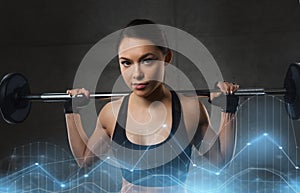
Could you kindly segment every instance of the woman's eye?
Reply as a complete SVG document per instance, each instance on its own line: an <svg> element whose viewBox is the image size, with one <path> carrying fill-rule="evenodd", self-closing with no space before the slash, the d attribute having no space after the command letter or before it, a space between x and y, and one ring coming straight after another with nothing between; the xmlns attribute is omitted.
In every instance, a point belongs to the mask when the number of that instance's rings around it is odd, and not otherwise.
<svg viewBox="0 0 300 193"><path fill-rule="evenodd" d="M121 64L125 67L129 67L131 63L128 61L121 61Z"/></svg>
<svg viewBox="0 0 300 193"><path fill-rule="evenodd" d="M149 65L153 63L154 61L154 59L145 59L144 61L143 59L143 64Z"/></svg>

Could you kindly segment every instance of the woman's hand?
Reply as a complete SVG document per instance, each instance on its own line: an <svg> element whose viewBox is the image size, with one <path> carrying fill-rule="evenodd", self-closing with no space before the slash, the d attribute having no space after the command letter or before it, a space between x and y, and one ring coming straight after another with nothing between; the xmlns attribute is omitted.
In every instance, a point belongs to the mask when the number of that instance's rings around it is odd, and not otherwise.
<svg viewBox="0 0 300 193"><path fill-rule="evenodd" d="M220 107L222 112L235 113L237 109L239 99L238 96L234 95L234 93L238 90L239 86L239 85L232 83L227 82L223 81L225 82L218 82L216 85L216 87L220 89L220 92L211 92L209 102L214 105Z"/></svg>
<svg viewBox="0 0 300 193"><path fill-rule="evenodd" d="M210 95L210 99L211 101L216 97L220 96L222 93L226 95L231 95L238 90L239 87L240 86L234 83L225 82L225 81L223 82L219 81L216 85L216 87L220 89L221 92L212 92Z"/></svg>
<svg viewBox="0 0 300 193"><path fill-rule="evenodd" d="M71 96L75 96L80 94L84 94L88 99L90 96L90 92L84 88L80 88L82 89L74 89L68 90L65 92Z"/></svg>
<svg viewBox="0 0 300 193"><path fill-rule="evenodd" d="M82 89L75 89L67 90L66 93L73 97L72 99L65 102L64 106L65 114L72 113L77 113L79 112L78 107L81 107L87 105L89 102L90 92L84 88L80 88ZM83 97L79 95L81 95L82 93Z"/></svg>

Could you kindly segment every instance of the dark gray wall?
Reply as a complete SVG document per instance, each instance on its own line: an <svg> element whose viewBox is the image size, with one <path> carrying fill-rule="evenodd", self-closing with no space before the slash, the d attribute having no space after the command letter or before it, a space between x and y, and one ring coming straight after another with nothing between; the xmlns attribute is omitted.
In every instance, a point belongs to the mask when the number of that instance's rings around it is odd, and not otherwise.
<svg viewBox="0 0 300 193"><path fill-rule="evenodd" d="M64 92L67 88L71 88L76 70L85 54L97 41L109 34L121 28L134 18L149 18L159 23L173 26L185 30L200 40L214 56L226 80L235 81L244 87L281 87L286 69L291 62L300 59L300 6L297 0L276 1L272 0L209 0L190 0L178 1L166 0L162 1L142 0L105 1L101 0L62 1L54 0L29 0L25 1L17 0L0 0L0 78L10 72L21 72L28 77L32 93L53 92ZM34 103L29 117L24 123L16 125L8 125L0 118L0 159L9 155L14 147L36 141L45 141L56 144L67 149L68 147L62 104L44 104ZM107 69L107 76L102 77L100 91L109 90L113 84L112 77L117 77L119 72L116 66L112 66ZM175 65L190 73L193 82L197 82L198 75L190 67L178 62Z"/></svg>

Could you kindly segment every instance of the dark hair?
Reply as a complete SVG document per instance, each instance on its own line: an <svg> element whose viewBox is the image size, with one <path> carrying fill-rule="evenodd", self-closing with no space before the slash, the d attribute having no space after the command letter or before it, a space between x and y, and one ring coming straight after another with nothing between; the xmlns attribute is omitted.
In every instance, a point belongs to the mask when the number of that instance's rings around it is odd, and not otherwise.
<svg viewBox="0 0 300 193"><path fill-rule="evenodd" d="M133 20L126 25L126 27L128 27L140 25L149 24L154 24L156 23L148 19L135 19Z"/></svg>
<svg viewBox="0 0 300 193"><path fill-rule="evenodd" d="M128 37L145 39L150 41L160 49L165 56L170 50L168 47L167 41L164 33L155 22L152 21L147 19L135 19L128 23L121 33L121 34L119 42L120 45L120 43L124 37ZM145 25L145 27L143 26L139 27L135 27L133 26L138 26L140 25Z"/></svg>

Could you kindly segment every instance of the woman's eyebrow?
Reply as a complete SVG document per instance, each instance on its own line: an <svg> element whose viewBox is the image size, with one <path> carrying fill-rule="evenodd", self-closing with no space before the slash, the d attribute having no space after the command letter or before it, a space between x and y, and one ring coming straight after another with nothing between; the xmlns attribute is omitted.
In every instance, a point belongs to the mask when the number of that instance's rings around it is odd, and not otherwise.
<svg viewBox="0 0 300 193"><path fill-rule="evenodd" d="M152 53L147 53L143 55L139 58L139 62L141 62L141 61L149 56L155 57L156 55Z"/></svg>
<svg viewBox="0 0 300 193"><path fill-rule="evenodd" d="M131 61L131 60L125 57L120 57L119 60L122 60L120 59Z"/></svg>
<svg viewBox="0 0 300 193"><path fill-rule="evenodd" d="M145 58L149 56L155 56L155 54L151 53L147 53L143 55L140 57L140 59Z"/></svg>
<svg viewBox="0 0 300 193"><path fill-rule="evenodd" d="M139 56L139 61L143 60L144 59L149 56L154 56L155 58L156 55L152 53L145 53L147 54L143 54L140 58ZM124 60L133 61L131 59L124 57L120 57L119 60L123 59Z"/></svg>

